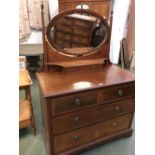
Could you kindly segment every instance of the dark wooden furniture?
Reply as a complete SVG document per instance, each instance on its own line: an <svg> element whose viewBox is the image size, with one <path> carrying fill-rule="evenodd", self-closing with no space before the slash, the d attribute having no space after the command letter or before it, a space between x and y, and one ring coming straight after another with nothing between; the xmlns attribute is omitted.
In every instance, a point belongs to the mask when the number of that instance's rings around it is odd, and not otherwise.
<svg viewBox="0 0 155 155"><path fill-rule="evenodd" d="M84 72L80 74L74 73L62 73L42 72L37 74L39 82L40 88L41 103L43 123L43 133L45 140L47 152L48 155L61 154L74 154L78 153L83 150L88 149L102 143L121 137L126 136L130 136L132 132L131 125L132 120L134 111L134 76L130 72L123 70L116 66L108 64L102 70L98 71L93 71Z"/></svg>
<svg viewBox="0 0 155 155"><path fill-rule="evenodd" d="M35 126L35 119L34 117L32 104L31 99L30 87L32 83L32 81L27 70L25 69L19 71L19 88L20 90L24 90L25 92L25 94L26 98L24 99L20 99L19 102L19 126L20 130L22 128L29 127L31 124L32 128L32 131L35 136L36 129Z"/></svg>
<svg viewBox="0 0 155 155"><path fill-rule="evenodd" d="M65 16L65 17L55 24L55 43L59 45L62 48L82 47L87 47L91 46L92 39L93 35L93 32L97 24L97 18L89 17L85 18L85 16L77 14L73 14L71 15Z"/></svg>
<svg viewBox="0 0 155 155"><path fill-rule="evenodd" d="M135 85L134 74L110 63L109 58L109 49L110 33L107 33L108 36L105 41L100 44L99 47L93 48L91 54L87 55L71 55L67 54L63 51L59 51L56 47L52 46L51 40L48 36L50 31L47 29L46 33L43 29L44 60L41 70L36 74L39 82L42 117L42 128L46 149L48 155L74 155L103 143L122 137L127 137L132 135L131 125L134 112L134 89ZM68 11L62 13L55 18L56 19L67 13L73 11ZM82 13L93 13L90 11L78 10ZM98 14L93 14L102 19ZM110 22L108 27L111 27L112 22ZM75 48L69 50L74 50ZM44 28L44 21L43 26Z"/></svg>

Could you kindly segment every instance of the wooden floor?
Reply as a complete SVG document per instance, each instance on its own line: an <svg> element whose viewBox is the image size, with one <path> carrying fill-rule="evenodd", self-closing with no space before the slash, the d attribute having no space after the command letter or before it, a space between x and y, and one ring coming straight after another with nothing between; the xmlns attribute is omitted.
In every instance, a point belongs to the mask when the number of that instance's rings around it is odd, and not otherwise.
<svg viewBox="0 0 155 155"><path fill-rule="evenodd" d="M31 129L32 128L28 128L22 129L19 131L19 154L22 155L46 155L43 138L41 132L41 115L40 106L39 93L38 84L36 79L35 74L31 74L31 77L33 81L33 84L31 88L32 100L34 111L35 116L36 120L36 136L33 136ZM96 148L86 152L85 152L80 155L134 155L135 153L135 147L134 149L135 144L134 137L135 139L134 133L135 133L134 131L132 137L128 138L122 138L106 144L96 147ZM23 96L23 92L22 93L21 91L20 96ZM133 130L134 128L134 121L133 123Z"/></svg>

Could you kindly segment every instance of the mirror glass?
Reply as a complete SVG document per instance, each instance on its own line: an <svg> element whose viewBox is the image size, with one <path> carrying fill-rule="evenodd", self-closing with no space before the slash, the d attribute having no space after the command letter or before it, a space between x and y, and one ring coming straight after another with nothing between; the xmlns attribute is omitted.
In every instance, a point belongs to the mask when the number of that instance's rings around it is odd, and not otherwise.
<svg viewBox="0 0 155 155"><path fill-rule="evenodd" d="M68 11L59 16L54 19L54 22L50 23L50 24L47 29L47 37L48 41L59 51L64 53L62 54L67 54L77 56L84 56L85 54L89 54L93 52L96 48L101 46L106 41L108 33L108 26L106 22L103 18L96 16L96 12L94 15L91 11L81 10L83 11L78 11L74 10L76 11Z"/></svg>

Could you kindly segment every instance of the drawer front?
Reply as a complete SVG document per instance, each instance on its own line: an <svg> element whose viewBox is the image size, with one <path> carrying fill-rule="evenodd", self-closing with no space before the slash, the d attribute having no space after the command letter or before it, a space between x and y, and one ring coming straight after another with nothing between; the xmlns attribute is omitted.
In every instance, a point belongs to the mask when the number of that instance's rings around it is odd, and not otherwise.
<svg viewBox="0 0 155 155"><path fill-rule="evenodd" d="M59 39L65 39L63 40L71 41L71 34L59 32L56 33L56 38Z"/></svg>
<svg viewBox="0 0 155 155"><path fill-rule="evenodd" d="M57 39L56 41L57 45L61 47L62 48L70 48L71 47L70 42L71 41L65 41Z"/></svg>
<svg viewBox="0 0 155 155"><path fill-rule="evenodd" d="M69 19L71 18L63 17L65 18L61 18L59 21L60 24L65 24L63 25L71 26L73 24L73 20Z"/></svg>
<svg viewBox="0 0 155 155"><path fill-rule="evenodd" d="M98 108L92 110L88 110L80 112L72 113L74 114L69 114L64 116L60 116L53 119L53 132L54 134L58 134L66 132L82 127L98 122L102 121L122 115L129 113L132 113L134 110L134 98L130 98L130 99L119 101L110 105L102 106Z"/></svg>
<svg viewBox="0 0 155 155"><path fill-rule="evenodd" d="M57 24L56 27L56 31L66 32L71 33L72 31L72 29L68 26L60 24Z"/></svg>
<svg viewBox="0 0 155 155"><path fill-rule="evenodd" d="M76 43L84 44L85 46L85 43L88 47L89 43L89 39L84 37L80 37L75 35L73 35L73 42Z"/></svg>
<svg viewBox="0 0 155 155"><path fill-rule="evenodd" d="M84 21L76 20L74 21L74 25L79 26L85 28L92 28L93 24L93 22Z"/></svg>
<svg viewBox="0 0 155 155"><path fill-rule="evenodd" d="M73 29L73 33L77 35L85 36L86 37L90 37L90 35L91 31L88 29L84 29L78 28L74 26Z"/></svg>
<svg viewBox="0 0 155 155"><path fill-rule="evenodd" d="M91 92L77 93L79 94L70 95L62 97L56 98L52 100L52 108L53 114L57 114L70 111L74 111L85 107L89 107L97 105L99 102L98 91L89 91Z"/></svg>
<svg viewBox="0 0 155 155"><path fill-rule="evenodd" d="M72 148L79 147L82 145L98 139L103 138L112 134L118 131L129 128L131 119L132 119L132 114L128 114L128 115L121 116L121 117L109 120L95 125L91 126L78 130L65 134L57 136L54 137L54 144L55 152L58 153Z"/></svg>
<svg viewBox="0 0 155 155"><path fill-rule="evenodd" d="M124 98L132 96L134 96L135 90L134 83L126 85L115 86L108 88L106 88L102 90L101 99L101 103L104 104L110 101L111 101Z"/></svg>

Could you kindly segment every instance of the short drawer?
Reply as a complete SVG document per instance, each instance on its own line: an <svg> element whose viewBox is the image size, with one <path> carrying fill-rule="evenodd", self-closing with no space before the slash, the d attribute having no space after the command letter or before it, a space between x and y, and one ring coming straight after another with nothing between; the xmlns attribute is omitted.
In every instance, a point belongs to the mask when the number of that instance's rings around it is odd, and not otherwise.
<svg viewBox="0 0 155 155"><path fill-rule="evenodd" d="M85 108L97 105L99 102L99 97L98 93L99 94L97 90L96 91L92 91L88 92L78 93L73 95L69 95L62 97L56 98L52 100L52 112L54 115L57 114L71 111L75 111L82 108Z"/></svg>
<svg viewBox="0 0 155 155"><path fill-rule="evenodd" d="M128 115L121 116L121 117L109 120L92 126L88 126L88 127L71 132L62 135L56 136L54 138L54 148L56 153L62 152L72 148L80 147L80 146L95 140L97 140L101 138L103 138L119 131L125 129L129 128L132 117L132 114L128 114Z"/></svg>
<svg viewBox="0 0 155 155"><path fill-rule="evenodd" d="M101 92L101 103L104 104L110 101L111 101L124 98L132 96L134 96L135 92L135 86L133 82L132 84L124 85L115 86L103 89Z"/></svg>
<svg viewBox="0 0 155 155"><path fill-rule="evenodd" d="M122 115L129 113L132 113L134 110L134 98L130 98L125 100L119 101L115 103L109 104L111 105L102 106L98 108L94 108L90 110L86 110L81 112L77 112L72 114L69 114L62 116L57 117L53 119L53 132L55 135L58 134L70 131L77 128L84 127L91 124L99 122Z"/></svg>
<svg viewBox="0 0 155 155"><path fill-rule="evenodd" d="M86 37L90 37L91 34L89 33L91 33L89 29L85 29L77 28L75 25L73 28L73 33L77 35L85 36Z"/></svg>

